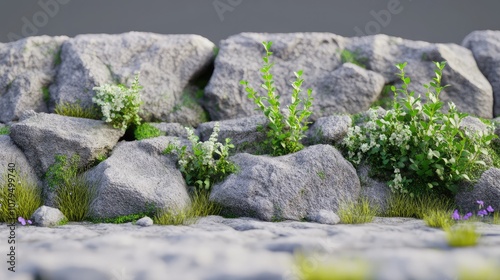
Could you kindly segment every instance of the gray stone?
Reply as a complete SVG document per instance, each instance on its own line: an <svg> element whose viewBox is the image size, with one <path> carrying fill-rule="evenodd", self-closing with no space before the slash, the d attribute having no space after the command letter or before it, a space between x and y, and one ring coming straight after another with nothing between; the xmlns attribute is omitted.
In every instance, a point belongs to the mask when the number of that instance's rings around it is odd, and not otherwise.
<svg viewBox="0 0 500 280"><path fill-rule="evenodd" d="M156 121L177 122L187 125L195 126L205 119L205 112L197 102L197 97L192 93L191 84L200 75L207 71L213 60L214 55L213 50L215 46L212 42L198 35L165 35L137 32L131 32L117 35L96 34L88 35L80 35L64 43L62 47L62 64L55 83L50 89L52 101L56 103L65 102L73 103L78 101L85 107L92 106L92 98L95 93L93 88L100 85L112 83L130 84L136 72L140 71L140 83L144 88L141 92L141 97L144 102L142 116L147 121Z"/></svg>
<svg viewBox="0 0 500 280"><path fill-rule="evenodd" d="M458 207L463 211L467 212L471 211L475 212L479 209L476 201L483 200L486 208L490 204L497 212L500 208L500 169L496 168L491 168L483 173L478 181L472 188L468 187L464 187L456 194L455 201Z"/></svg>
<svg viewBox="0 0 500 280"><path fill-rule="evenodd" d="M484 75L492 85L494 97L494 116L500 116L500 31L485 30L483 31L474 31L467 36L462 43L463 46L471 50L479 68Z"/></svg>
<svg viewBox="0 0 500 280"><path fill-rule="evenodd" d="M335 116L324 117L317 119L315 123L308 129L306 142L316 144L339 144L347 134L349 128L352 124L352 120L350 116L346 115L333 115Z"/></svg>
<svg viewBox="0 0 500 280"><path fill-rule="evenodd" d="M0 121L6 123L17 120L22 112L26 110L34 110L38 112L47 112L46 95L49 86L53 81L56 74L59 52L62 43L68 39L64 36L53 37L45 36L23 38L25 39L5 44L0 43Z"/></svg>
<svg viewBox="0 0 500 280"><path fill-rule="evenodd" d="M218 141L224 144L226 138L231 138L231 143L235 145L234 151L240 152L256 153L263 149L258 145L267 138L265 132L258 131L258 126L265 126L267 122L267 118L262 115L256 115L248 117L223 121L219 121L219 126L220 130L218 136ZM216 121L201 124L197 129L201 141L207 141L212 133L215 125Z"/></svg>
<svg viewBox="0 0 500 280"><path fill-rule="evenodd" d="M153 225L154 224L153 220L149 217L146 216L136 221L136 225L143 227L148 227Z"/></svg>
<svg viewBox="0 0 500 280"><path fill-rule="evenodd" d="M340 223L340 218L337 214L330 210L319 210L318 212L311 214L307 217L307 220L313 222L324 224L334 225Z"/></svg>
<svg viewBox="0 0 500 280"><path fill-rule="evenodd" d="M392 193L387 183L378 180L370 177L370 172L371 168L365 164L361 164L357 169L357 174L360 181L361 187L360 198L367 199L371 207L383 213L387 210L391 197Z"/></svg>
<svg viewBox="0 0 500 280"><path fill-rule="evenodd" d="M469 116L467 116L461 121L460 126L461 129L468 131L471 133L489 133L492 131L489 131L489 127L479 119L475 117Z"/></svg>
<svg viewBox="0 0 500 280"><path fill-rule="evenodd" d="M14 163L14 168L20 177L21 176L29 182L36 184L34 185L40 184L39 180L22 151L16 146L8 135L0 135L0 185L3 184L5 176L7 176L8 168L11 168L10 163Z"/></svg>
<svg viewBox="0 0 500 280"><path fill-rule="evenodd" d="M153 126L157 128L163 133L167 136L187 138L187 132L184 126L178 123L149 123Z"/></svg>
<svg viewBox="0 0 500 280"><path fill-rule="evenodd" d="M300 220L320 210L326 209L336 211L341 201L351 201L357 199L360 191L359 181L354 168L336 149L328 145L315 145L293 154L274 158L266 156L256 156L248 154L238 154L230 158L241 169L235 174L231 174L222 183L214 185L210 196L211 200L223 206L226 212L238 216L255 217L267 221L286 219L295 220Z"/></svg>
<svg viewBox="0 0 500 280"><path fill-rule="evenodd" d="M177 138L161 136L155 138L131 142L120 142L114 150L109 158L102 162L86 174L88 181L96 184L98 194L91 208L91 216L98 218L109 218L126 215L141 213L148 211L151 206L166 210L177 210L189 206L190 202L186 184L172 157L161 155L169 143L177 142Z"/></svg>
<svg viewBox="0 0 500 280"><path fill-rule="evenodd" d="M53 114L40 113L38 114L33 114L12 126L10 135L15 144L20 147L35 170L38 176L43 176L51 165L55 162L55 155L66 155L69 159L74 153L80 156L80 168L86 167L101 155L105 154L114 147L119 139L124 133L123 131L116 129L102 121L88 119L69 117Z"/></svg>
<svg viewBox="0 0 500 280"><path fill-rule="evenodd" d="M62 212L58 209L46 206L41 206L34 212L31 218L33 222L33 224L39 226L44 227L48 227L57 226L59 225L66 220L66 218Z"/></svg>

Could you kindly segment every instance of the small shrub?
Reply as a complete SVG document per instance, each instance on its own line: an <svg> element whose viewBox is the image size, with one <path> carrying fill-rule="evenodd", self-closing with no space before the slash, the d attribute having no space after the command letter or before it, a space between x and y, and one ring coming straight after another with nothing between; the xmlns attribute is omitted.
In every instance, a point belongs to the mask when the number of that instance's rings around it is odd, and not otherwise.
<svg viewBox="0 0 500 280"><path fill-rule="evenodd" d="M151 138L158 137L162 135L162 133L159 129L148 123L144 123L140 125L134 130L134 135L136 140L141 140Z"/></svg>
<svg viewBox="0 0 500 280"><path fill-rule="evenodd" d="M98 111L95 107L87 108L82 107L79 103L61 103L56 105L55 112L57 114L70 117L93 119L97 120L101 119L101 117Z"/></svg>
<svg viewBox="0 0 500 280"><path fill-rule="evenodd" d="M39 208L42 204L41 189L36 182L29 180L27 175L17 172L5 172L3 177L0 182L1 183L0 196L0 222L7 222L15 220L19 217L23 217L29 219L37 208ZM15 216L14 218L8 209L13 207L12 203L15 203L14 207L15 209ZM9 189L10 187L14 196L13 200ZM15 176L9 176L9 174L13 175ZM13 183L14 188L11 187Z"/></svg>
<svg viewBox="0 0 500 280"><path fill-rule="evenodd" d="M105 122L111 123L113 127L125 130L130 124L140 125L141 119L138 114L141 103L140 92L143 88L139 83L139 74L137 74L130 88L123 85L114 85L106 84L99 87L95 87L92 89L96 91L96 96L92 99L100 108Z"/></svg>
<svg viewBox="0 0 500 280"><path fill-rule="evenodd" d="M56 194L56 203L59 209L69 221L81 221L88 217L91 204L95 198L96 194L96 187L88 183L82 175L75 176L77 177L72 178L70 184L66 185L62 185L57 188L55 192Z"/></svg>
<svg viewBox="0 0 500 280"><path fill-rule="evenodd" d="M423 219L428 226L438 228L442 228L444 229L449 227L452 225L453 221L450 216L449 211L446 211L438 209L432 209L423 214Z"/></svg>
<svg viewBox="0 0 500 280"><path fill-rule="evenodd" d="M429 194L425 195L420 195L412 197L407 194L394 193L389 200L387 209L382 214L387 217L403 217L423 219L425 215L433 211L443 211L450 213L454 205L453 200L444 196L434 196Z"/></svg>
<svg viewBox="0 0 500 280"><path fill-rule="evenodd" d="M375 170L377 174L392 174L386 176L393 191L411 195L429 192L450 195L457 193L457 186L459 182L475 180L487 168L486 164L482 159L487 153L493 139L497 137L493 132L493 126L489 124L487 133L480 132L474 133L460 128L460 123L468 115L458 112L454 103L449 103L449 110L446 114L442 112L443 102L439 101L439 96L446 86L441 86L442 71L445 66L445 62L436 64L436 77L429 84L424 86L427 90L426 95L428 102L422 103L420 97L416 97L414 92L407 91L411 81L404 71L406 63L396 65L400 71L398 75L403 83L401 89L391 88L394 93L394 97L392 109L387 111L384 117L379 118L373 109L369 111L370 120L363 125L351 127L344 141L348 158L353 164L359 164L362 159L367 160Z"/></svg>
<svg viewBox="0 0 500 280"><path fill-rule="evenodd" d="M362 198L357 201L351 202L343 202L340 206L338 212L339 218L340 216L341 223L346 224L355 224L368 223L372 222L374 218L377 214L378 210L372 207L369 202L367 198Z"/></svg>
<svg viewBox="0 0 500 280"><path fill-rule="evenodd" d="M3 126L1 127L0 128L0 135L6 135L10 134L10 128L7 126Z"/></svg>
<svg viewBox="0 0 500 280"><path fill-rule="evenodd" d="M228 137L223 144L217 142L219 130L219 123L216 123L212 133L208 141L200 142L198 137L191 128L186 128L188 134L188 138L192 145L192 152L188 152L186 146L180 147L172 144L167 147L164 152L166 154L174 152L179 156L178 162L180 170L189 186L195 186L201 190L209 190L213 184L223 180L228 175L236 171L236 166L228 160L229 154L229 149L234 148Z"/></svg>
<svg viewBox="0 0 500 280"><path fill-rule="evenodd" d="M153 219L155 224L164 225L187 225L195 222L197 218L212 215L219 215L221 211L221 207L217 204L210 201L208 192L203 191L194 193L191 204L191 206L186 209L166 211L162 211L157 214Z"/></svg>
<svg viewBox="0 0 500 280"><path fill-rule="evenodd" d="M477 245L480 235L477 231L475 225L471 223L463 223L456 226L445 229L447 239L449 246L456 247L462 247L473 246Z"/></svg>
<svg viewBox="0 0 500 280"><path fill-rule="evenodd" d="M264 66L261 68L263 83L261 87L267 90L267 97L260 94L248 85L248 81L241 81L241 84L245 86L245 89L248 94L247 97L252 100L268 119L268 123L266 127L267 137L263 144L270 149L271 155L278 156L296 152L301 150L303 146L299 141L305 137L305 131L307 130L309 122L307 120L312 113L311 108L313 99L312 96L312 90L308 89L307 99L302 100L300 96L301 88L303 82L302 75L302 71L294 72L296 79L292 84L293 89L292 96L292 103L288 105L286 114L282 112L279 97L274 86L273 75L269 72L274 65L270 61L272 42L263 42L266 53L264 57ZM303 107L299 109L302 102Z"/></svg>

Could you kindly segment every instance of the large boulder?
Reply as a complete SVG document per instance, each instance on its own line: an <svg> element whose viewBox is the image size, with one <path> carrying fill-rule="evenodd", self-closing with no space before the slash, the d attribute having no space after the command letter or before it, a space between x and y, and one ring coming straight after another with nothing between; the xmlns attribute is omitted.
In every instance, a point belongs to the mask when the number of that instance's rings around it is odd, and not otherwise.
<svg viewBox="0 0 500 280"><path fill-rule="evenodd" d="M198 98L192 88L198 77L209 71L213 61L215 45L207 39L197 35L165 35L136 32L114 35L97 34L87 35L79 35L63 44L61 56L62 62L55 84L50 88L51 96L53 103L67 102L72 103L78 102L85 107L92 106L92 98L95 94L93 88L98 85L119 83L129 84L134 77L135 73L140 72L140 82L144 89L140 92L144 102L142 116L146 121L159 121L177 122L194 126L206 118L204 110L197 102Z"/></svg>
<svg viewBox="0 0 500 280"><path fill-rule="evenodd" d="M51 165L54 164L56 155L65 155L69 158L77 153L80 157L79 167L84 168L101 156L112 150L124 132L120 130L116 129L102 121L87 119L62 116L56 114L38 113L32 113L24 115L20 122L12 125L10 135L15 144L20 147L35 170L38 176L43 176Z"/></svg>
<svg viewBox="0 0 500 280"><path fill-rule="evenodd" d="M500 31L484 30L486 31L475 31L466 36L462 44L465 47L471 50L479 68L484 75L492 85L494 97L494 116L500 116Z"/></svg>
<svg viewBox="0 0 500 280"><path fill-rule="evenodd" d="M357 170L357 174L359 178L361 187L360 197L367 200L372 208L376 209L382 213L388 209L392 194L392 193L387 183L371 177L371 167L365 163L358 166Z"/></svg>
<svg viewBox="0 0 500 280"><path fill-rule="evenodd" d="M474 212L478 210L476 201L484 201L485 207L491 205L496 211L500 210L500 169L496 168L491 168L484 172L481 176L477 183L471 188L468 186L463 187L457 194L455 198L455 202L460 209L465 212L473 211Z"/></svg>
<svg viewBox="0 0 500 280"><path fill-rule="evenodd" d="M308 130L306 134L307 136L305 142L309 143L320 144L340 144L345 136L346 136L349 128L352 124L352 118L348 115L332 115L334 116L323 117L318 119Z"/></svg>
<svg viewBox="0 0 500 280"><path fill-rule="evenodd" d="M296 153L280 157L256 156L248 154L238 154L230 158L241 169L236 173L231 175L222 183L214 185L209 199L223 206L225 212L232 215L253 217L268 221L285 219L300 220L316 215L320 210L337 211L340 203L357 200L360 190L360 184L354 168L336 149L328 145L315 145Z"/></svg>
<svg viewBox="0 0 500 280"><path fill-rule="evenodd" d="M64 36L55 37L43 36L38 37L30 37L13 42L4 44L0 43L0 122L8 122L17 120L24 110L34 110L38 112L47 112L48 86L53 82L57 66L60 61L59 54L61 44L68 38Z"/></svg>
<svg viewBox="0 0 500 280"><path fill-rule="evenodd" d="M190 205L190 200L185 182L180 172L176 167L176 163L173 158L161 154L169 143L177 143L177 138L161 136L155 138L139 141L119 143L109 158L102 162L86 174L87 180L92 184L96 185L98 194L91 208L91 216L98 218L107 218L147 212L151 206L165 210L177 211Z"/></svg>
<svg viewBox="0 0 500 280"><path fill-rule="evenodd" d="M14 168L18 174L22 176L30 182L39 183L38 177L36 176L34 171L23 153L14 143L8 135L0 135L0 185L2 185L7 172L9 168L13 166L8 164L14 164Z"/></svg>

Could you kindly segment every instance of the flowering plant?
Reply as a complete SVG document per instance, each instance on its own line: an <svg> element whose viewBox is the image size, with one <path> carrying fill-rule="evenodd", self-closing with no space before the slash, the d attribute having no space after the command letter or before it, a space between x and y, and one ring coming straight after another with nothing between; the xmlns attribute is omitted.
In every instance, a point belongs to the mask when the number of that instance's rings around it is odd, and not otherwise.
<svg viewBox="0 0 500 280"><path fill-rule="evenodd" d="M21 225L25 226L27 224L31 225L32 223L32 221L28 219L29 220L27 220L22 217L18 217L19 224L20 222L21 224Z"/></svg>
<svg viewBox="0 0 500 280"><path fill-rule="evenodd" d="M366 159L379 174L393 174L388 179L389 185L393 192L407 193L413 197L414 193L435 192L447 194L454 194L457 190L457 181L475 179L487 165L482 159L489 152L491 141L498 136L493 133L494 128L491 124L487 124L487 131L472 132L460 127L460 123L468 115L459 112L453 102L448 104L449 109L447 113L441 111L444 104L439 99L439 95L448 86L441 86L442 72L445 66L445 62L440 63L436 62L436 75L431 83L424 85L428 102L423 103L420 96L415 96L415 92L408 90L411 80L404 72L406 63L396 65L400 71L398 75L403 83L399 90L393 85L394 98L392 108L386 112L384 116L379 116L375 110L368 111L368 122L349 128L348 133L343 143L346 147L348 159L355 164L359 164L362 159Z"/></svg>
<svg viewBox="0 0 500 280"><path fill-rule="evenodd" d="M140 125L141 119L138 114L140 106L142 103L140 96L140 91L142 87L139 83L139 74L137 74L130 88L123 85L114 85L106 84L99 87L95 87L92 89L96 91L96 96L92 98L93 102L100 106L104 121L112 124L116 128L124 130L131 124Z"/></svg>
<svg viewBox="0 0 500 280"><path fill-rule="evenodd" d="M479 211L475 214L478 214L476 215L482 218L494 212L494 208L490 205L484 209L484 201L479 200L475 202L477 203L479 207ZM452 219L457 221L458 220L468 220L473 215L472 212L470 212L461 217L457 209L455 209L452 215Z"/></svg>

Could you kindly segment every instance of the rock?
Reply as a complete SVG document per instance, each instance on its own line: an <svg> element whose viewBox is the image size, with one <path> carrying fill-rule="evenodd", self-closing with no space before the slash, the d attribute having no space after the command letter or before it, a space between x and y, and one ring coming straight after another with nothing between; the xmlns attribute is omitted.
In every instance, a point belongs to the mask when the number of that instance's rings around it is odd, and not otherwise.
<svg viewBox="0 0 500 280"><path fill-rule="evenodd" d="M3 182L6 175L7 176L8 169L13 167L8 165L13 162L14 168L18 174L24 177L28 182L32 182L36 184L40 184L39 180L22 151L17 147L8 135L0 135L0 186Z"/></svg>
<svg viewBox="0 0 500 280"><path fill-rule="evenodd" d="M468 131L472 133L489 133L489 127L479 119L475 117L469 116L467 116L461 121L460 126L461 129Z"/></svg>
<svg viewBox="0 0 500 280"><path fill-rule="evenodd" d="M153 225L154 224L153 220L149 217L146 216L142 218L138 220L137 220L135 224L142 227L148 227Z"/></svg>
<svg viewBox="0 0 500 280"><path fill-rule="evenodd" d="M306 142L316 144L336 144L340 143L347 134L349 128L352 124L352 120L350 116L346 115L333 115L335 116L324 117L320 118L308 129Z"/></svg>
<svg viewBox="0 0 500 280"><path fill-rule="evenodd" d="M340 223L340 217L332 211L328 210L320 210L317 212L312 214L307 217L307 220L313 222L324 224L334 225Z"/></svg>
<svg viewBox="0 0 500 280"><path fill-rule="evenodd" d="M462 44L465 47L471 50L479 68L490 83L493 89L494 99L494 116L500 116L500 31L485 30L483 31L475 31L466 36Z"/></svg>
<svg viewBox="0 0 500 280"><path fill-rule="evenodd" d="M263 149L258 145L266 139L266 133L258 131L258 126L264 126L267 122L267 118L263 115L253 115L255 116L223 121L219 121L220 130L218 136L218 141L221 143L225 143L225 138L230 138L235 147L236 148L230 152L240 152L257 153ZM216 121L201 124L197 129L201 141L205 141L209 140L211 134L212 134Z"/></svg>
<svg viewBox="0 0 500 280"><path fill-rule="evenodd" d="M151 123L149 124L157 128L163 133L167 136L176 137L187 138L188 135L184 126L178 123L166 123L162 122L164 123Z"/></svg>
<svg viewBox="0 0 500 280"><path fill-rule="evenodd" d="M69 117L54 114L38 113L26 118L12 126L10 135L15 144L20 147L35 170L38 176L43 176L51 165L55 162L55 155L66 155L69 159L74 153L80 156L80 168L86 167L91 163L96 160L98 156L105 154L115 146L120 137L125 133L120 130L116 129L102 121L88 119Z"/></svg>
<svg viewBox="0 0 500 280"><path fill-rule="evenodd" d="M102 162L86 174L89 182L96 184L98 195L91 208L91 216L98 218L109 218L133 214L143 213L149 210L151 206L166 210L177 210L189 206L190 202L186 184L180 172L176 167L176 162L170 157L161 154L169 143L177 142L177 138L161 136L155 138L131 142L120 142L114 150L109 158Z"/></svg>
<svg viewBox="0 0 500 280"><path fill-rule="evenodd" d="M361 164L357 169L357 174L360 180L361 188L360 197L369 201L371 207L378 210L380 212L385 212L388 208L392 193L387 183L378 180L370 177L370 173L371 167L365 164Z"/></svg>
<svg viewBox="0 0 500 280"><path fill-rule="evenodd" d="M456 194L455 201L460 210L466 212L472 211L475 212L478 210L476 201L483 200L486 208L490 204L496 211L500 210L500 169L496 168L491 168L484 172L476 184L471 188L464 187Z"/></svg>
<svg viewBox="0 0 500 280"><path fill-rule="evenodd" d="M44 227L48 227L57 226L63 223L67 220L63 213L58 209L46 206L41 206L33 213L32 218L33 224L39 226Z"/></svg>
<svg viewBox="0 0 500 280"><path fill-rule="evenodd" d="M235 174L231 174L223 182L213 186L210 199L223 207L227 213L238 216L255 217L267 221L287 219L292 220L301 220L318 211L327 209L336 212L341 201L349 201L357 199L360 191L359 180L353 167L336 149L328 145L315 145L296 153L280 157L256 156L248 154L238 154L230 158L241 169Z"/></svg>
<svg viewBox="0 0 500 280"><path fill-rule="evenodd" d="M52 101L56 103L65 102L73 103L78 101L85 107L92 106L93 88L100 85L112 83L130 84L136 72L140 71L140 83L144 88L141 92L141 96L144 103L142 117L147 121L156 121L177 122L187 125L195 126L206 118L202 108L197 102L198 97L192 91L191 86L197 79L201 75L208 71L213 61L215 44L198 35L165 35L137 32L130 32L117 35L96 34L88 35L80 35L64 43L62 47L62 64L55 83L50 89Z"/></svg>
<svg viewBox="0 0 500 280"><path fill-rule="evenodd" d="M394 74L398 71L394 64L405 62L409 63L404 71L412 78L409 90L414 91L425 99L423 84L428 84L435 75L434 71L435 67L433 61L447 61L443 74L443 84L451 85L441 93L440 98L446 105L449 101L454 102L459 110L468 113L485 118L493 118L493 92L488 80L482 75L471 52L466 48L453 44L435 44L419 41L415 41L384 35L373 35L375 36L358 37L352 38L348 43L345 48L367 63L365 68L384 76L386 84L394 83L400 85L399 77Z"/></svg>
<svg viewBox="0 0 500 280"><path fill-rule="evenodd" d="M0 43L0 122L6 123L17 120L22 112L26 110L34 110L38 112L47 112L48 91L48 87L53 81L56 74L56 69L59 62L60 64L59 51L62 43L69 38L62 36L55 37L43 36L38 36L25 38L14 42L4 44Z"/></svg>

